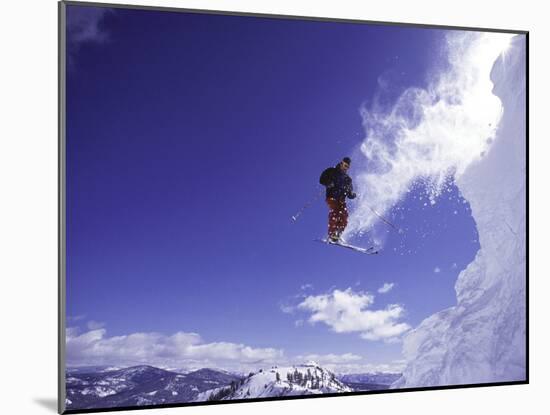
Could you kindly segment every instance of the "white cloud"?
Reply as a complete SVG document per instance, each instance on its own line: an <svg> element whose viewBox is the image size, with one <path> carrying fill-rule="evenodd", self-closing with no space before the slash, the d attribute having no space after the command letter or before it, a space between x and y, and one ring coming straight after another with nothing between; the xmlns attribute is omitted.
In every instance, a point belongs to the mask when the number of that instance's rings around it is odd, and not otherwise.
<svg viewBox="0 0 550 415"><path fill-rule="evenodd" d="M105 323L101 322L97 322L97 321L92 320L87 323L88 330L94 330L102 328L105 326Z"/></svg>
<svg viewBox="0 0 550 415"><path fill-rule="evenodd" d="M407 363L403 360L398 360L385 363L372 363L356 362L333 364L328 363L323 366L337 374L345 374L384 373L401 373L404 369Z"/></svg>
<svg viewBox="0 0 550 415"><path fill-rule="evenodd" d="M361 338L368 340L386 340L390 342L394 342L398 340L398 336L404 333L410 329L409 325L405 323L395 323L394 320L398 318L402 314L403 310L399 305L390 305L387 309L379 312L378 318L386 323L375 324L372 329L361 334Z"/></svg>
<svg viewBox="0 0 550 415"><path fill-rule="evenodd" d="M301 290L304 290L313 289L313 285L308 283L309 284L305 284L301 286Z"/></svg>
<svg viewBox="0 0 550 415"><path fill-rule="evenodd" d="M98 365L106 365L129 366L139 364L147 364L164 367L185 367L190 368L213 367L232 369L240 369L250 366L255 367L260 363L273 363L284 359L284 351L274 348L254 348L246 345L226 342L205 343L197 333L178 332L172 335L166 335L152 332L146 333L136 333L125 335L108 337L104 328L87 331L81 334L74 328L68 328L66 339L66 357L68 366Z"/></svg>
<svg viewBox="0 0 550 415"><path fill-rule="evenodd" d="M295 311L295 307L291 305L285 304L281 304L280 307L280 309L283 313L288 314L293 314Z"/></svg>
<svg viewBox="0 0 550 415"><path fill-rule="evenodd" d="M441 271L441 269L439 267L435 267L433 272L436 273L440 273Z"/></svg>
<svg viewBox="0 0 550 415"><path fill-rule="evenodd" d="M237 371L245 373L275 365L301 364L311 360L336 373L400 372L404 362L368 363L362 356L351 353L335 354L336 353L322 354L311 353L288 358L282 350L273 348L255 348L241 344L226 342L205 343L198 333L178 332L169 336L152 332L146 333L135 333L117 336L108 336L106 329L102 328L80 333L78 328L70 327L66 331L66 354L68 366L104 365L121 367L144 364L173 369L183 368L191 370L207 367Z"/></svg>
<svg viewBox="0 0 550 415"><path fill-rule="evenodd" d="M354 362L359 361L363 359L361 356L350 353L346 353L344 354L324 354L326 355L312 354L302 355L296 356L296 360L305 362L310 361L314 361L318 363L322 366L329 364L340 364Z"/></svg>
<svg viewBox="0 0 550 415"><path fill-rule="evenodd" d="M67 19L67 27L68 41L72 44L78 44L88 42L102 43L108 40L108 35L101 25L102 21L106 15L114 13L113 9L98 7L79 7L75 6L68 10Z"/></svg>
<svg viewBox="0 0 550 415"><path fill-rule="evenodd" d="M384 294L389 292L394 286L396 284L392 283L384 283L384 285L378 289L378 293Z"/></svg>
<svg viewBox="0 0 550 415"><path fill-rule="evenodd" d="M66 317L67 321L72 322L74 322L82 320L86 318L86 315L77 315L75 316L68 316Z"/></svg>
<svg viewBox="0 0 550 415"><path fill-rule="evenodd" d="M367 340L388 340L397 338L411 328L408 324L397 322L404 316L404 309L399 305L395 304L389 305L384 309L374 310L368 309L374 302L374 296L366 292L354 293L350 287L344 291L336 289L331 293L322 295L308 297L298 305L299 309L311 312L308 322L312 324L320 322L325 324L337 333L344 333L357 332L361 333L361 337Z"/></svg>
<svg viewBox="0 0 550 415"><path fill-rule="evenodd" d="M115 10L103 7L91 7L69 6L67 10L67 24L66 28L67 40L67 62L71 70L75 69L76 56L83 44L104 44L110 40L110 35L104 24L105 17L115 13Z"/></svg>

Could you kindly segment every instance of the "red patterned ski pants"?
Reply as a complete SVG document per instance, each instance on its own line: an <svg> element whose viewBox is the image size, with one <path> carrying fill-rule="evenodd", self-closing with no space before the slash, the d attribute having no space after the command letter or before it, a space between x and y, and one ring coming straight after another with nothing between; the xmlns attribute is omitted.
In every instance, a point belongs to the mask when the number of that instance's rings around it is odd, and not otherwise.
<svg viewBox="0 0 550 415"><path fill-rule="evenodd" d="M329 237L339 237L344 230L347 225L348 215L347 207L345 200L339 200L332 198L327 198L326 201L329 208L328 225L328 231Z"/></svg>

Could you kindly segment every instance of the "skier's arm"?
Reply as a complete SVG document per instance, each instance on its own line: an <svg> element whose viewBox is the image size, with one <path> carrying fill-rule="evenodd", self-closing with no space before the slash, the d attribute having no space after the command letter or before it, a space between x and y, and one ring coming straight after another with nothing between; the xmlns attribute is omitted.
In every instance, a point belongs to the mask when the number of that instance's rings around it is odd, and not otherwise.
<svg viewBox="0 0 550 415"><path fill-rule="evenodd" d="M355 192L354 194L353 187L353 186L351 178L350 177L348 192L347 191L347 196L349 199L353 199L357 196Z"/></svg>

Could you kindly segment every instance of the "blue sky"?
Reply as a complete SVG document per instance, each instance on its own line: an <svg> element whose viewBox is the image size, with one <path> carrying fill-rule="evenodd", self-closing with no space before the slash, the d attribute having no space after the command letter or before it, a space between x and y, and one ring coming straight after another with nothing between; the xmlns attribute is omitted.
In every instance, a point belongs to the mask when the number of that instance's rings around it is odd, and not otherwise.
<svg viewBox="0 0 550 415"><path fill-rule="evenodd" d="M358 311L387 309L397 304L403 312L388 324L417 325L422 319L455 303L454 285L457 275L473 258L479 246L469 208L451 184L433 206L427 203L423 186L416 186L387 216L406 232L398 234L387 227L387 239L379 256L367 256L312 241L326 233L327 208L319 199L294 223L290 217L319 192L319 172L348 155L355 155L364 135L359 108L373 100L383 79L392 86L382 98L390 104L405 88L426 86L427 76L438 68L444 31L430 29L118 9L110 10L68 5L67 142L67 325L82 332L100 330L101 341L137 333L157 333L163 343L176 332L200 334L199 344L210 345L221 342L263 350L282 350L287 358L353 354L355 363L385 364L401 359L401 345L396 335L370 340L361 337L365 330L339 326L325 312L313 325L314 301L332 301L336 292L345 293L346 307L358 298L369 303ZM92 363L88 355L76 353L72 364ZM377 292L385 283L394 285L388 293ZM350 173L353 179L357 167L352 163ZM106 356L104 362L117 363Z"/></svg>

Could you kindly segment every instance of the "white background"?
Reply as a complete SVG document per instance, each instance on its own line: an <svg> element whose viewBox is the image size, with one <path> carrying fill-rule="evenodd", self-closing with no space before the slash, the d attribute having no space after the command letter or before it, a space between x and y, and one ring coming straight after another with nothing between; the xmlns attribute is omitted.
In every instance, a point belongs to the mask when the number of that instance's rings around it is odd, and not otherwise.
<svg viewBox="0 0 550 415"><path fill-rule="evenodd" d="M0 271L1 281L0 400L3 413L53 414L56 406L57 328L56 318L57 308L57 5L55 0L13 1L2 3L0 15L0 144ZM215 1L211 0L149 1L127 0L136 4L371 20L530 30L530 307L530 385L451 390L275 402L167 409L138 413L199 414L312 413L397 413L448 414L481 413L515 414L526 411L541 412L543 406L548 407L548 329L546 296L549 292L547 256L548 207L545 176L549 162L548 137L540 133L549 118L545 97L548 92L550 38L547 19L540 2L520 1L454 1L400 0L307 2L303 0L253 1L241 0Z"/></svg>

